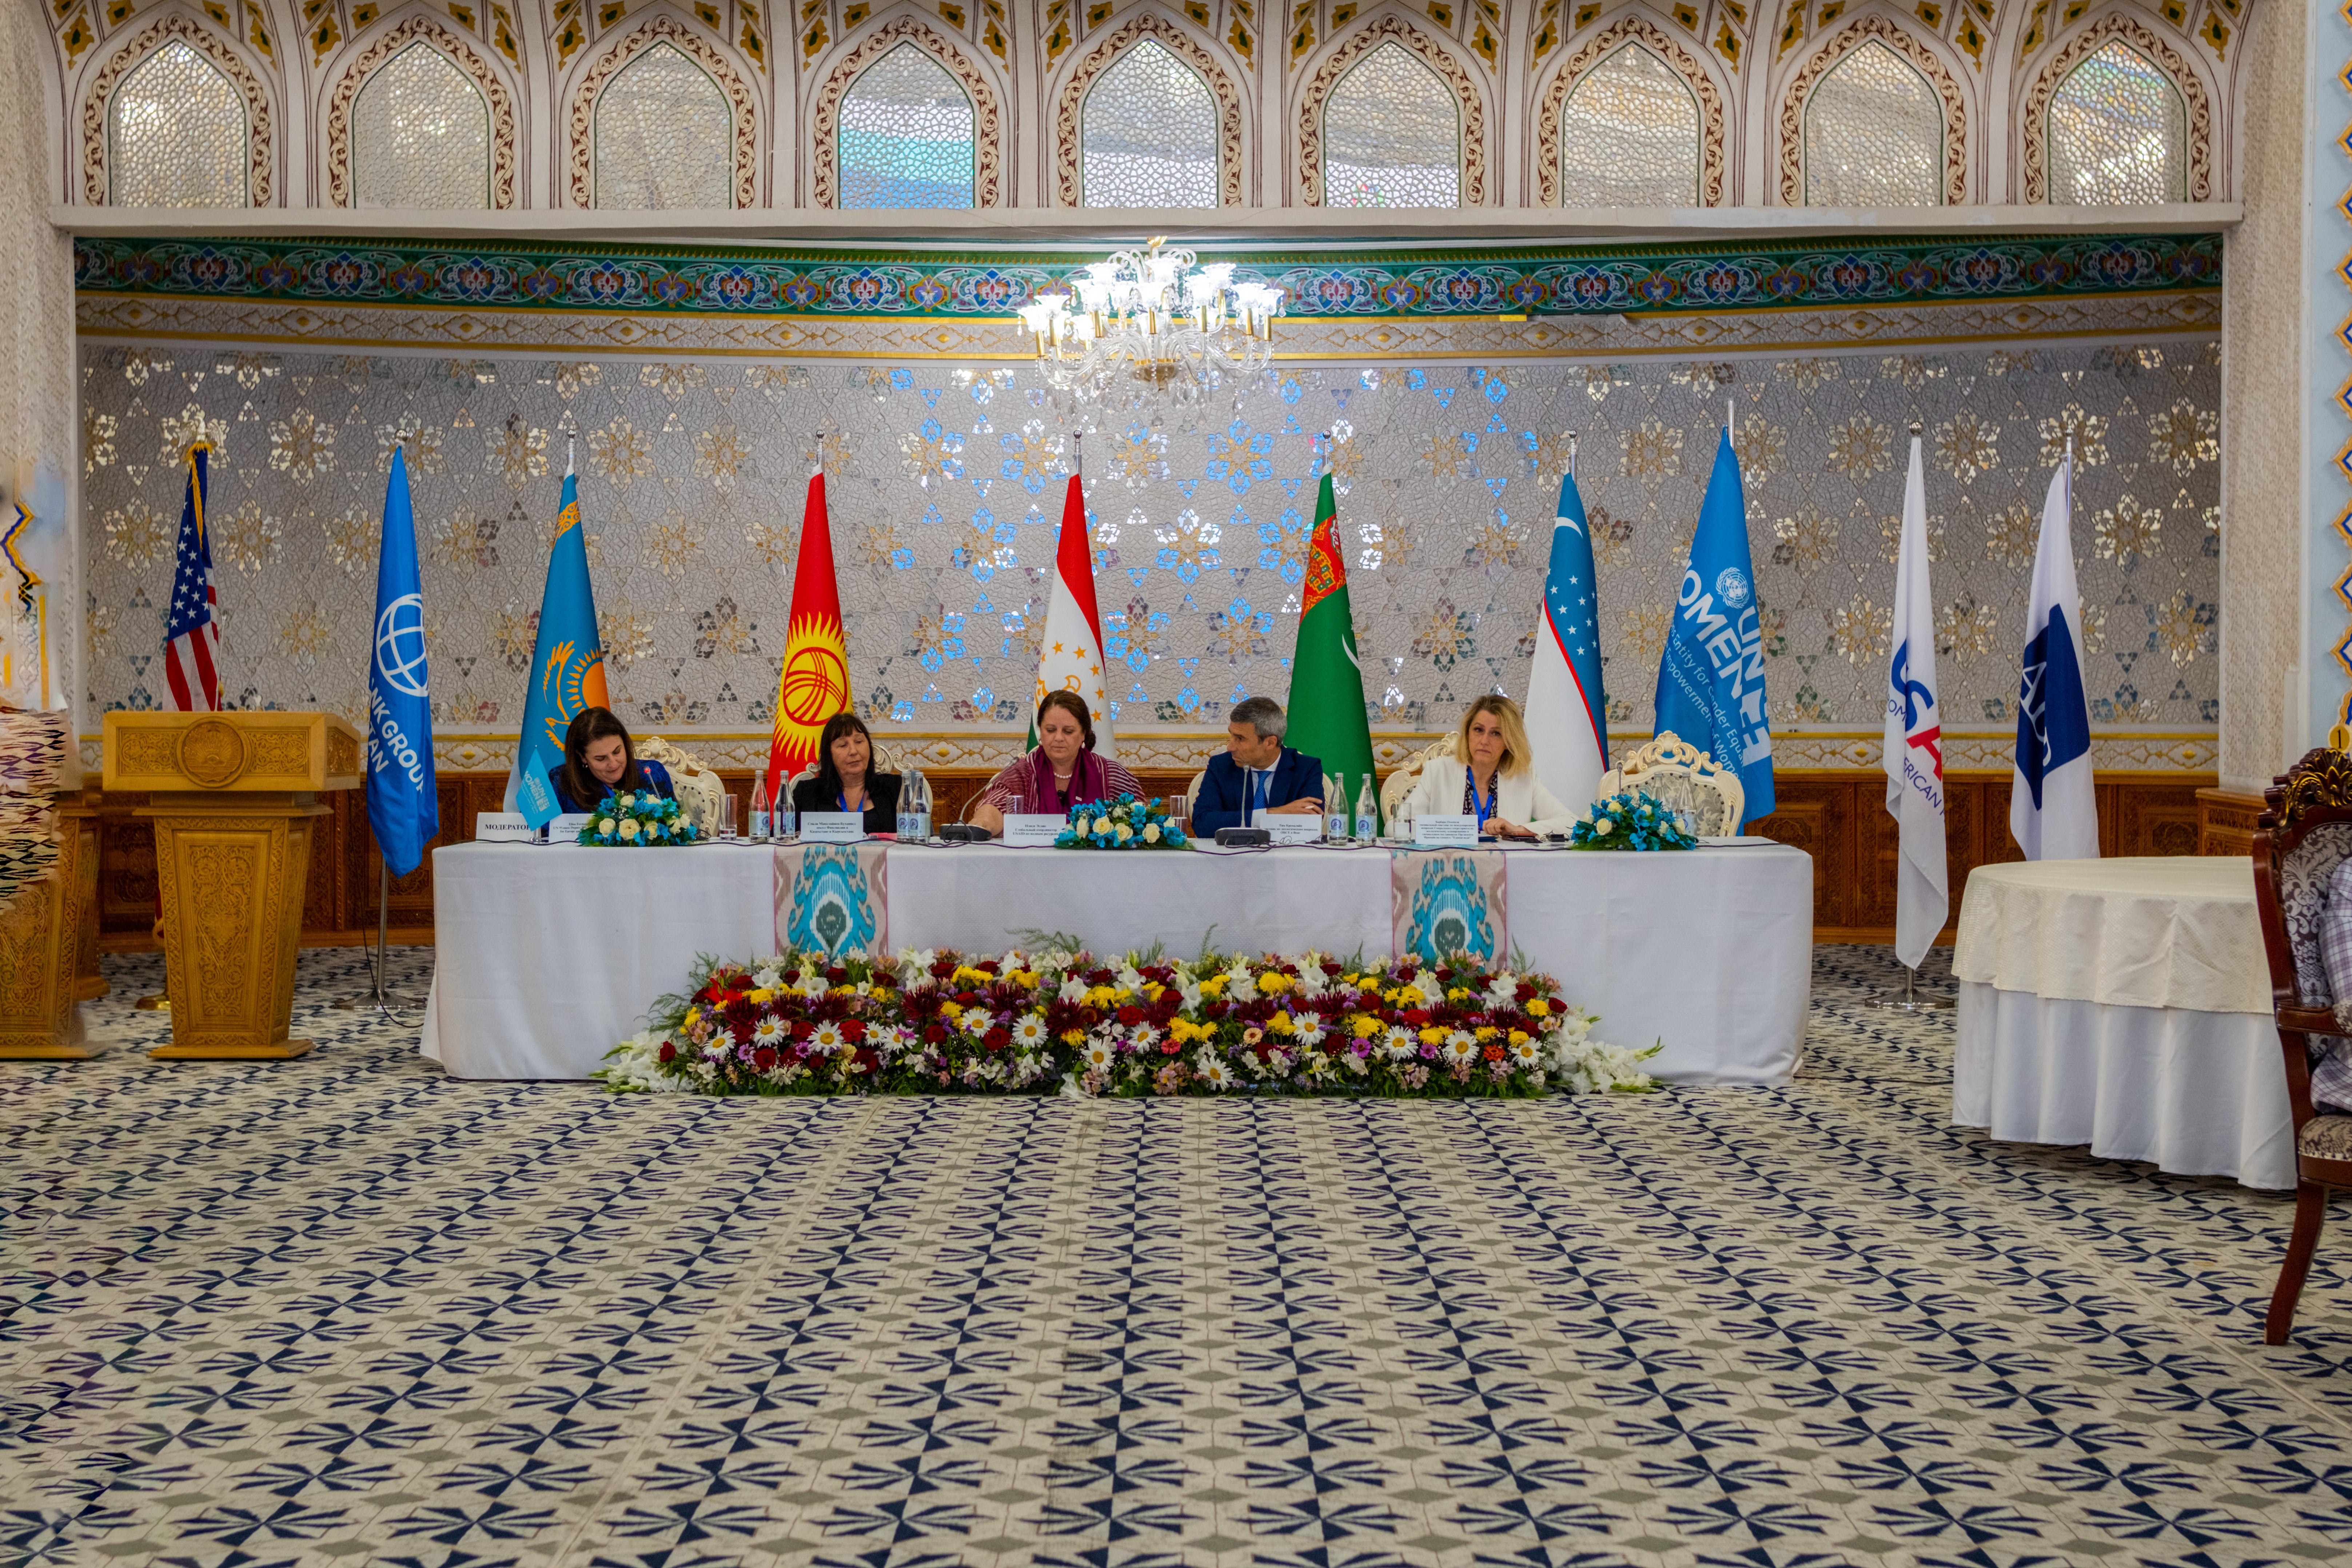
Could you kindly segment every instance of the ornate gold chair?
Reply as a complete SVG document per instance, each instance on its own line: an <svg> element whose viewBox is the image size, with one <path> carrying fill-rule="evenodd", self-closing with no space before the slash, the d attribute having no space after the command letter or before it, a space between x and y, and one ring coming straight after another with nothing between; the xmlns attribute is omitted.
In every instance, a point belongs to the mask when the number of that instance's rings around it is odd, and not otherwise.
<svg viewBox="0 0 2352 1568"><path fill-rule="evenodd" d="M697 756L656 735L636 745L638 757L660 763L670 773L677 802L689 821L707 836L716 836L726 790L722 780Z"/></svg>
<svg viewBox="0 0 2352 1568"><path fill-rule="evenodd" d="M1744 818L1744 790L1736 770L1714 759L1710 753L1680 740L1673 731L1664 731L1622 761L1620 766L1603 774L1597 788L1602 799L1626 789L1643 789L1694 824L1694 831L1704 837L1738 835Z"/></svg>
<svg viewBox="0 0 2352 1568"><path fill-rule="evenodd" d="M1399 764L1382 783L1380 792L1382 822L1392 820L1401 803L1417 784L1423 769L1433 762L1454 762L1455 738L1450 733L1431 743Z"/></svg>
<svg viewBox="0 0 2352 1568"><path fill-rule="evenodd" d="M2352 852L2352 757L2339 749L2314 749L2269 788L2252 846L2254 880L2290 1102L2298 1177L2294 1227L2263 1326L2266 1343L2284 1344L2324 1223L2330 1189L2352 1188L2352 1116L2317 1112L2312 1096L2312 1047L2315 1039L2352 1039L2352 996L2333 996L2323 963L2321 930L2330 879Z"/></svg>

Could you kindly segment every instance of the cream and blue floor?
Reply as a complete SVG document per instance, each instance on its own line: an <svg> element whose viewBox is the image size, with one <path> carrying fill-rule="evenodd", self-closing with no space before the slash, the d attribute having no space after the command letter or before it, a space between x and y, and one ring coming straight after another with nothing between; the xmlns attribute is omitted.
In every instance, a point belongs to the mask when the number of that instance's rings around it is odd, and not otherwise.
<svg viewBox="0 0 2352 1568"><path fill-rule="evenodd" d="M2288 1215L2285 1198L1949 1129L1950 1021L1889 1022L1857 1005L1890 963L1883 949L1822 948L1806 1068L1790 1087L1497 1104L611 1100L585 1085L457 1083L414 1054L414 1032L325 1008L362 982L357 953L305 955L296 1023L320 1048L289 1064L156 1064L142 1053L165 1026L127 1004L161 979L153 958L110 959L114 996L88 1009L106 1053L78 1066L0 1065L0 1565L544 1565L1376 1564L2133 1565L2229 1568L2352 1561L2352 1223L2325 1239L2294 1346L2258 1342ZM429 953L402 952L401 979L421 992Z"/></svg>

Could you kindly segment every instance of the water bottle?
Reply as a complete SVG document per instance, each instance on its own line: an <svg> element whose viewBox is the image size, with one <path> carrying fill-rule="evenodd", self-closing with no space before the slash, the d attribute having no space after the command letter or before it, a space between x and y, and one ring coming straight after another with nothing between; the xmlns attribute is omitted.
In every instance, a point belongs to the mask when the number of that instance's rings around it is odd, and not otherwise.
<svg viewBox="0 0 2352 1568"><path fill-rule="evenodd" d="M781 843L795 841L797 837L796 811L793 802L789 783L780 784L772 805L772 831L774 840Z"/></svg>
<svg viewBox="0 0 2352 1568"><path fill-rule="evenodd" d="M908 804L912 819L912 836L917 842L928 842L932 835L933 799L930 786L919 769L910 768L901 795L902 801Z"/></svg>
<svg viewBox="0 0 2352 1568"><path fill-rule="evenodd" d="M1368 772L1357 795L1354 805L1354 836L1357 841L1368 844L1376 841L1378 826L1378 797L1372 774Z"/></svg>
<svg viewBox="0 0 2352 1568"><path fill-rule="evenodd" d="M903 778L897 798L894 830L896 841L901 843L910 842L914 837L915 816L912 807L912 778Z"/></svg>
<svg viewBox="0 0 2352 1568"><path fill-rule="evenodd" d="M1327 842L1344 843L1349 838L1350 821L1348 799L1343 777L1338 773L1325 776L1323 795Z"/></svg>
<svg viewBox="0 0 2352 1568"><path fill-rule="evenodd" d="M762 843L770 841L772 832L770 805L765 771L756 773L750 805L748 839L752 842Z"/></svg>

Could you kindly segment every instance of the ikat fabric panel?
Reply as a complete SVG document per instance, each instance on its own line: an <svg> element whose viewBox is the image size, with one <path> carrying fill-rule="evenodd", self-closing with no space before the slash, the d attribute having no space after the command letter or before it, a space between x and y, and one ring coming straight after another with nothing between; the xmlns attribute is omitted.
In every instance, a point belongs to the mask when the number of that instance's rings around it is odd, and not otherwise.
<svg viewBox="0 0 2352 1568"><path fill-rule="evenodd" d="M1470 695L1525 690L1547 542L1570 430L1594 534L1612 728L1646 729L1658 656L1727 399L1735 401L1777 729L1875 731L1907 426L1923 424L1944 710L1953 731L2013 727L2016 660L2037 518L2053 467L2071 437L2080 461L2074 525L2095 724L2161 734L2211 731L2218 719L2218 343L2178 339L2124 345L1681 362L1290 369L1191 430L1131 426L1083 442L1097 575L1121 733L1213 729L1244 695L1285 695L1314 494L1311 437L1334 431L1339 511L1374 722L1391 732L1449 729ZM885 732L993 734L1021 729L1071 450L1030 370L992 365L354 357L88 345L82 354L89 710L160 704L159 651L186 442L201 429L219 446L211 511L230 700L361 714L385 464L395 437L408 437L439 733L497 736L518 723L561 476L572 447L615 705L634 726L679 734L767 728L806 479L822 438L857 704Z"/></svg>

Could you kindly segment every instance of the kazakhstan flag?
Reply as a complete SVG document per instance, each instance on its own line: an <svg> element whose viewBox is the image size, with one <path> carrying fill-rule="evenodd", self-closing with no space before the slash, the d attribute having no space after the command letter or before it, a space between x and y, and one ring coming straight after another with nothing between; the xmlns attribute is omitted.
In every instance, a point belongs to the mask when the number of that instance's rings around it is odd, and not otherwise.
<svg viewBox="0 0 2352 1568"><path fill-rule="evenodd" d="M534 827L559 815L548 773L562 760L564 733L573 717L587 707L610 707L577 497L576 476L567 463L556 537L548 566L522 725L506 795L506 810L521 812Z"/></svg>

